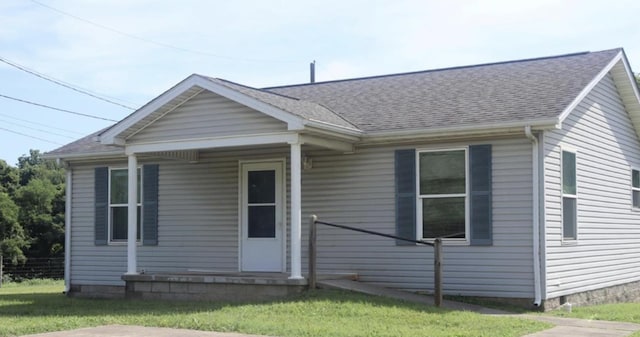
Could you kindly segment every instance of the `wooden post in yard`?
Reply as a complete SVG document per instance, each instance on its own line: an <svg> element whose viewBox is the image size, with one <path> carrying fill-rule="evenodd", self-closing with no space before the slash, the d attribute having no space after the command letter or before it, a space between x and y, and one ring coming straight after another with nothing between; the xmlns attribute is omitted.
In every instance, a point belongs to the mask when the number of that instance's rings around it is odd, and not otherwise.
<svg viewBox="0 0 640 337"><path fill-rule="evenodd" d="M442 239L437 237L434 241L434 300L435 306L440 307L442 304L443 297L442 292Z"/></svg>
<svg viewBox="0 0 640 337"><path fill-rule="evenodd" d="M317 225L316 223L317 219L317 215L312 215L310 218L309 246L308 261L309 264L308 269L309 276L308 279L309 285L309 289L315 289L316 287L317 276L316 265L316 251Z"/></svg>

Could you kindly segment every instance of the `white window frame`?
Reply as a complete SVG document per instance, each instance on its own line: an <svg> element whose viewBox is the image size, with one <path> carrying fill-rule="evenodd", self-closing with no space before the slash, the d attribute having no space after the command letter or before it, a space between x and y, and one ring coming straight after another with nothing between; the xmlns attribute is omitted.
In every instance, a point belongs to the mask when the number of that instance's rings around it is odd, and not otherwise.
<svg viewBox="0 0 640 337"><path fill-rule="evenodd" d="M577 176L578 168L578 153L577 149L571 147L565 146L560 147L560 184L561 200L560 204L561 232L562 242L570 244L578 242L579 233L578 232L579 227L578 214L578 199L579 201L578 192L578 174ZM574 171L576 186L576 190L575 194L569 194L564 192L564 161L563 163L564 152L573 153L575 157L575 171ZM564 231L564 202L565 198L570 199L574 199L576 204L575 215L575 237L566 237Z"/></svg>
<svg viewBox="0 0 640 337"><path fill-rule="evenodd" d="M113 239L112 222L112 207L124 207L128 208L128 203L122 204L111 204L111 187L112 171L128 171L128 167L109 167L108 184L108 217L107 221L108 225L108 243L111 245L127 245L127 239L121 240L120 239L116 240ZM142 167L138 165L137 169L140 173L140 199L136 206L139 208L140 226L140 232L139 234L140 238L136 240L139 245L143 239L143 219L142 215L143 209L142 203L143 197L143 190Z"/></svg>
<svg viewBox="0 0 640 337"><path fill-rule="evenodd" d="M416 157L415 161L416 169L416 207L417 215L416 219L417 224L416 228L417 232L417 238L423 240L431 242L435 240L435 238L427 238L423 237L423 204L422 200L428 198L427 195L420 194L420 157L421 153L436 152L464 151L465 169L465 193L455 194L448 194L434 195L432 198L464 197L465 201L465 238L442 238L449 244L457 244L468 245L470 242L470 212L469 208L470 192L469 154L468 147L454 147L452 148L420 149L416 150Z"/></svg>
<svg viewBox="0 0 640 337"><path fill-rule="evenodd" d="M632 167L630 171L631 175L630 176L630 186L631 190L630 197L630 201L632 210L636 211L640 211L640 205L636 206L633 201L633 196L634 192L636 192L640 193L640 187L634 187L633 184L633 175L634 171L639 173L640 175L640 169L634 168Z"/></svg>

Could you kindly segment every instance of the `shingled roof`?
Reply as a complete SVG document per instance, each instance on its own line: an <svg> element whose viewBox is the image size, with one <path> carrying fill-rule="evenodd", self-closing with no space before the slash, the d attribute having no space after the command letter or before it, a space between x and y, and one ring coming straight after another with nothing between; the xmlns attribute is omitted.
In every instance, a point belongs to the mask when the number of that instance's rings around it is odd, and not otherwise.
<svg viewBox="0 0 640 337"><path fill-rule="evenodd" d="M613 49L596 52L588 52L541 58L397 74L333 81L257 89L220 79L203 77L210 81L297 116L346 129L358 130L366 134L371 134L404 130L436 130L452 127L546 121L558 118L563 112L597 76L608 66L623 49ZM101 131L48 153L47 156L75 153L112 153L121 151L117 147L101 145L93 140L105 131Z"/></svg>
<svg viewBox="0 0 640 337"><path fill-rule="evenodd" d="M572 101L622 49L614 49L600 52L588 52L552 57L407 73L311 84L266 88L267 91L322 104L364 131L385 131L405 129L433 129L451 126L513 122L514 121L547 119L559 116Z"/></svg>

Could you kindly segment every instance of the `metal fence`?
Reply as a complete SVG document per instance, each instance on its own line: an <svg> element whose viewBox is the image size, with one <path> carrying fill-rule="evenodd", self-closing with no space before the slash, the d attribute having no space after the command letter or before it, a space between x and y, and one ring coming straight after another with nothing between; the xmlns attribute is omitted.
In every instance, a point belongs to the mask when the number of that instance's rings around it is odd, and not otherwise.
<svg viewBox="0 0 640 337"><path fill-rule="evenodd" d="M30 258L23 264L20 263L15 265L0 256L0 284L4 281L20 281L30 279L40 279L44 278L49 279L64 279L64 257L46 258Z"/></svg>

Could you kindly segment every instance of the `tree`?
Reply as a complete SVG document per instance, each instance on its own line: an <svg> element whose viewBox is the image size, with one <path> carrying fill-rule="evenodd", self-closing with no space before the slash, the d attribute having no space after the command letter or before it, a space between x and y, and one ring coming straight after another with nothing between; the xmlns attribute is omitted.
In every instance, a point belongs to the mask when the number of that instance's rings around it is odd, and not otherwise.
<svg viewBox="0 0 640 337"><path fill-rule="evenodd" d="M54 161L43 159L40 151L31 149L28 156L21 156L18 160L19 179L21 187L16 193L15 201L21 208L19 220L33 241L28 256L44 257L59 256L63 254L64 235L65 189L65 177L64 170Z"/></svg>
<svg viewBox="0 0 640 337"><path fill-rule="evenodd" d="M4 160L0 160L0 192L6 192L9 196L13 196L15 192L19 185L19 174L18 169L7 164Z"/></svg>
<svg viewBox="0 0 640 337"><path fill-rule="evenodd" d="M0 192L0 254L14 264L22 263L26 261L26 257L23 250L29 246L29 243L22 227L18 221L19 210L17 205L12 201L8 194L4 192Z"/></svg>

